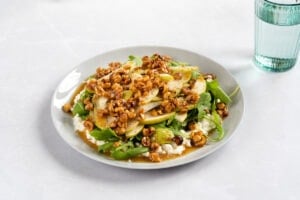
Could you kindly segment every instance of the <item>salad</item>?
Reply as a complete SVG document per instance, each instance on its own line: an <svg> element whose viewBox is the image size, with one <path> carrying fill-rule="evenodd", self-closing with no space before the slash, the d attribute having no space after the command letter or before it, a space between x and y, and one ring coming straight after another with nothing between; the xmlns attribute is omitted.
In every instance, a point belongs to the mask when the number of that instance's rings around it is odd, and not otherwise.
<svg viewBox="0 0 300 200"><path fill-rule="evenodd" d="M86 79L77 89L70 101L63 106L63 111L72 115L75 130L83 141L100 153L117 160L160 162L167 159L178 157L209 144L220 140L224 137L223 120L228 114L228 107L231 99L220 86L215 75L201 73L198 67L174 60L170 56L154 55L141 57L130 55L126 63L114 62L110 63L106 68L101 67L97 68L95 73Z"/></svg>

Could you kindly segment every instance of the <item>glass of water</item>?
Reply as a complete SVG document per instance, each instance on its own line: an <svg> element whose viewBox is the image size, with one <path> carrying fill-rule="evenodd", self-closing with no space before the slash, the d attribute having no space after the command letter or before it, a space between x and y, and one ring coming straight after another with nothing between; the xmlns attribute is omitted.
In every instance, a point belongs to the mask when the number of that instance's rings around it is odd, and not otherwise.
<svg viewBox="0 0 300 200"><path fill-rule="evenodd" d="M298 55L300 43L300 0L255 0L255 12L256 16L255 21L255 49L254 62L258 67L268 71L277 72L282 72L291 69L296 63Z"/></svg>

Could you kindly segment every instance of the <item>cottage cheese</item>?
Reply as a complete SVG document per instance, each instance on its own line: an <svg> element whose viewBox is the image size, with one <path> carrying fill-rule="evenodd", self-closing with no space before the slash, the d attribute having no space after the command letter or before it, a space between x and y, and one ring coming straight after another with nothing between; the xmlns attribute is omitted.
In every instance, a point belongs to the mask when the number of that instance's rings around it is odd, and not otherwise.
<svg viewBox="0 0 300 200"><path fill-rule="evenodd" d="M210 131L215 128L215 124L210 120L205 118L203 119L199 122L196 123L196 130L199 130L203 132L203 134L208 135L209 131Z"/></svg>
<svg viewBox="0 0 300 200"><path fill-rule="evenodd" d="M85 129L83 122L83 121L79 116L78 114L74 116L73 119L73 123L75 131L84 131Z"/></svg>
<svg viewBox="0 0 300 200"><path fill-rule="evenodd" d="M169 154L176 154L181 155L185 149L185 146L181 145L180 146L168 144L164 144L161 146L163 147L161 148Z"/></svg>

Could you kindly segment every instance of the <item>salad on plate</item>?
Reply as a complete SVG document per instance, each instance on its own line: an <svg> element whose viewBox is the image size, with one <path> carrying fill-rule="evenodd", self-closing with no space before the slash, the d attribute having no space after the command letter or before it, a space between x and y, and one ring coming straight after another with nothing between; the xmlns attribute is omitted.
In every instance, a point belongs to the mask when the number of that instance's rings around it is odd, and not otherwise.
<svg viewBox="0 0 300 200"><path fill-rule="evenodd" d="M190 65L186 63L177 61L168 56L155 54L151 56L141 57L130 55L128 61L123 63L117 62L111 62L106 68L100 67L77 88L71 100L63 105L63 111L72 115L75 130L83 141L98 152L116 160L126 160L134 162L160 162L165 160L182 156L192 151L206 146L211 142L217 142L223 138L225 134L222 125L224 118L229 115L228 106L232 99L223 90L214 74L205 74L201 72L199 67Z"/></svg>

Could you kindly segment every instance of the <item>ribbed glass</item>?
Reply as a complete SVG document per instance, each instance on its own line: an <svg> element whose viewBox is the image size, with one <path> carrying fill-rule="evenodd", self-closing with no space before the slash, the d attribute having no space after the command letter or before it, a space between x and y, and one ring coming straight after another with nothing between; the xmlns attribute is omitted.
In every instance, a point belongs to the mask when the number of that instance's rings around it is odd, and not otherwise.
<svg viewBox="0 0 300 200"><path fill-rule="evenodd" d="M279 72L288 70L294 66L296 62L299 50L300 40L300 3L294 4L285 5L280 3L275 3L265 0L255 0L255 12L256 16L255 21L255 50L254 61L256 65L266 70L270 71Z"/></svg>

